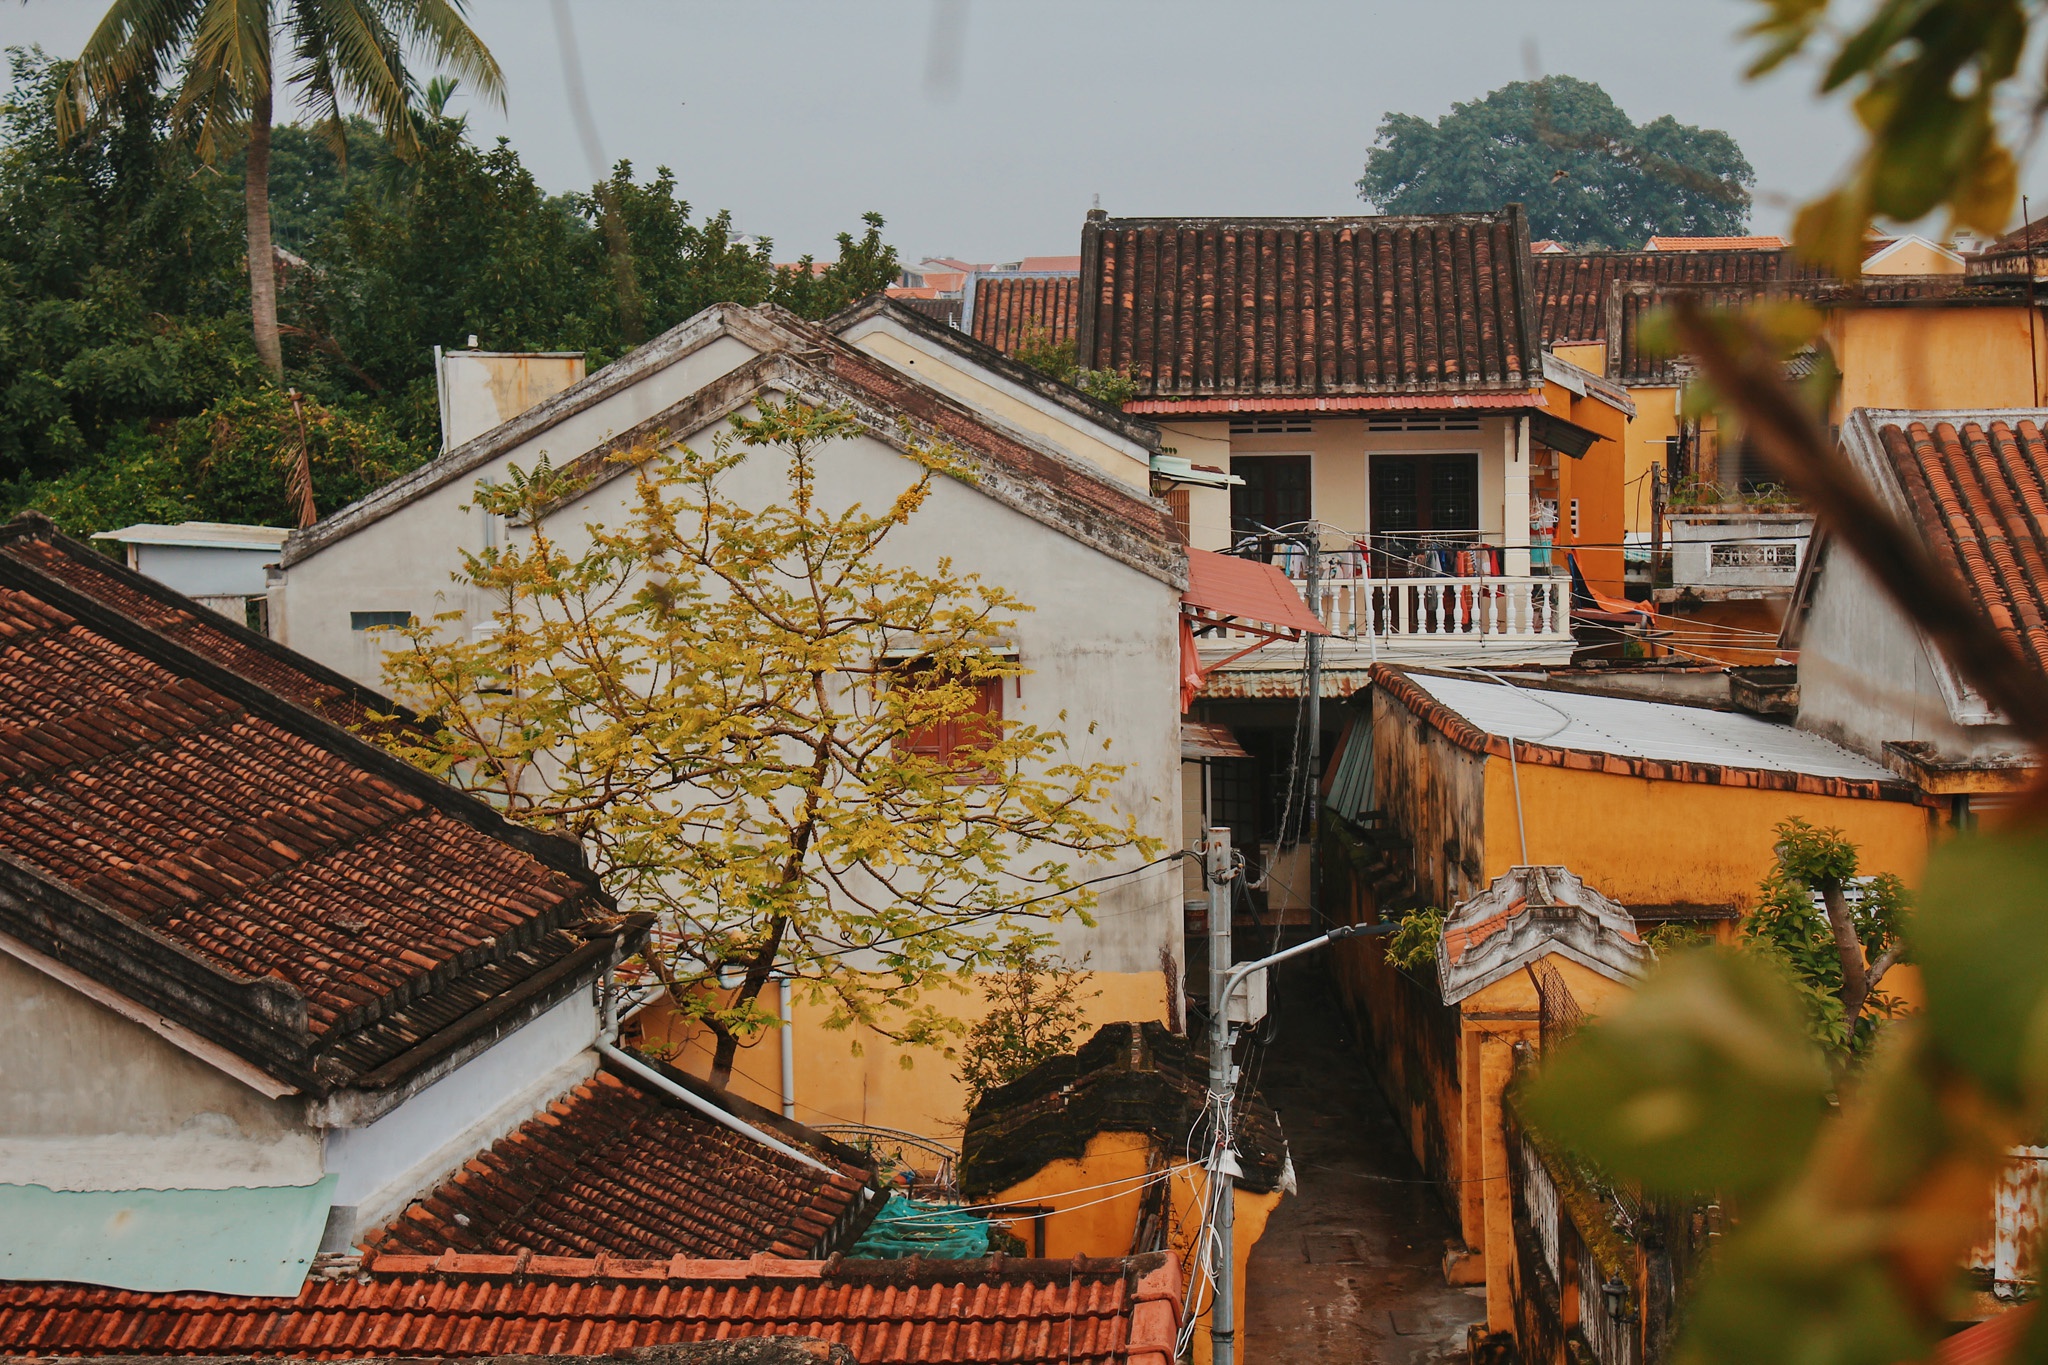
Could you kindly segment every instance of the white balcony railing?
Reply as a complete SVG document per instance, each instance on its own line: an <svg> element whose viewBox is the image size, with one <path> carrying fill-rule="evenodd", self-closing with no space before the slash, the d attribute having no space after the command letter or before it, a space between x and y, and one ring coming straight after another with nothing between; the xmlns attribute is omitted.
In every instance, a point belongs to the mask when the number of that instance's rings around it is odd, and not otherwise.
<svg viewBox="0 0 2048 1365"><path fill-rule="evenodd" d="M1569 579L1549 577L1472 576L1462 577L1382 579L1340 578L1322 583L1311 606L1339 640L1412 640L1418 643L1571 643ZM1221 638L1251 640L1254 635L1226 626ZM1307 582L1295 577L1295 588L1308 598Z"/></svg>
<svg viewBox="0 0 2048 1365"><path fill-rule="evenodd" d="M1335 635L1348 639L1407 637L1474 639L1482 637L1537 641L1570 639L1570 587L1567 578L1477 576L1413 579L1340 579L1322 583L1312 607ZM1306 595L1306 582L1297 582L1296 587Z"/></svg>

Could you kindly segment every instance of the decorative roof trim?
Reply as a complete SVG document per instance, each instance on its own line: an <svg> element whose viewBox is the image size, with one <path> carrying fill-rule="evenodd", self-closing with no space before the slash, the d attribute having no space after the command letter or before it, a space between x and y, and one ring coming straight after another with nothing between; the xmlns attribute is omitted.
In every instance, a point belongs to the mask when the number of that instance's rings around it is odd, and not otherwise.
<svg viewBox="0 0 2048 1365"><path fill-rule="evenodd" d="M1515 866L1493 880L1487 890L1455 907L1446 920L1440 936L1437 963L1443 1002L1452 1006L1548 955L1563 956L1600 975L1621 983L1639 979L1653 959L1627 909L1592 889L1563 865Z"/></svg>
<svg viewBox="0 0 2048 1365"><path fill-rule="evenodd" d="M1134 399L1124 406L1131 413L1187 414L1196 413L1285 413L1401 411L1453 411L1476 410L1512 413L1545 409L1549 406L1541 390L1516 390L1511 392L1434 395L1341 395L1317 397L1169 398Z"/></svg>

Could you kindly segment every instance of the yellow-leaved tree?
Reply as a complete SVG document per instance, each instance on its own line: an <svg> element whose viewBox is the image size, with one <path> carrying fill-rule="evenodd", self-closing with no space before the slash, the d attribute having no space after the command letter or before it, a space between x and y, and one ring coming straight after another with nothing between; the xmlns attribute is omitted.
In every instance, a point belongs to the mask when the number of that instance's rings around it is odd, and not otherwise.
<svg viewBox="0 0 2048 1365"><path fill-rule="evenodd" d="M1089 914L1088 868L1127 851L1149 859L1158 849L1109 799L1122 768L1105 760L1107 741L1003 716L997 698L1023 670L1008 642L1025 602L942 558L926 570L893 561L888 539L923 510L938 479L971 477L945 445L913 442L905 483L883 506L829 505L818 484L823 452L866 431L853 412L762 399L701 453L686 447L635 450L631 509L613 525L558 526L590 472L540 466L478 489L479 503L510 526L505 545L466 555L460 580L495 603L488 629L450 613L406 630L385 665L396 698L433 724L385 741L525 823L577 837L622 907L660 916L649 967L668 983L679 1007L715 1034L714 1082L727 1082L739 1043L775 1021L757 999L776 976L830 1002L835 1026L860 1021L908 1043L938 1043L958 1027L933 1000L934 988L1012 953L1046 945L1051 920ZM745 463L784 461L779 500L767 506L733 493Z"/></svg>

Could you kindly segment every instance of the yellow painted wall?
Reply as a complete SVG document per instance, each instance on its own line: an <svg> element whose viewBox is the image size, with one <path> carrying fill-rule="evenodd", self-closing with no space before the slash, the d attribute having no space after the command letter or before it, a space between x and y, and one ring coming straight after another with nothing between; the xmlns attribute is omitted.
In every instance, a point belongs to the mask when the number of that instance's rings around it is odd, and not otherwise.
<svg viewBox="0 0 2048 1365"><path fill-rule="evenodd" d="M1866 873L1891 872L1914 884L1924 868L1933 827L1928 809L1902 801L1864 800L1706 784L1659 781L1521 762L1518 766L1522 809L1528 836L1527 859L1523 858L1517 824L1514 773L1506 759L1490 757L1486 764L1483 862L1488 880L1521 863L1563 864L1595 890L1625 905L1748 905L1773 859L1774 825L1790 816L1841 829L1861 849Z"/></svg>
<svg viewBox="0 0 2048 1365"><path fill-rule="evenodd" d="M1147 1174L1165 1162L1180 1163L1180 1151L1161 1153L1150 1134L1106 1132L1091 1137L1080 1160L1053 1161L1029 1178L989 1197L986 1202L1019 1205L1048 1205L1059 1211L1045 1217L1046 1257L1066 1260L1074 1256L1119 1257L1131 1254ZM1192 1169L1169 1175L1170 1243L1187 1275L1195 1275L1194 1247L1206 1190L1206 1173ZM1282 1197L1278 1191L1261 1194L1241 1189L1235 1191L1234 1253L1237 1327L1243 1330L1247 1260ZM1211 1359L1205 1313L1194 1341L1197 1365ZM1007 1226L1027 1247L1032 1245L1032 1219L1021 1219ZM1199 1287L1201 1303L1212 1304L1207 1284ZM1191 1310L1196 1288L1186 1285Z"/></svg>
<svg viewBox="0 0 2048 1365"><path fill-rule="evenodd" d="M864 334L857 340L861 348L909 371L965 403L1017 429L1036 435L1074 456L1093 464L1121 482L1143 491L1149 484L1149 460L1139 459L1090 433L1084 421L1058 419L981 380L963 367L945 363L938 355L922 350L882 331Z"/></svg>
<svg viewBox="0 0 2048 1365"><path fill-rule="evenodd" d="M2038 323L2030 343L2027 308L1976 307L1972 308L1841 308L1830 313L1823 333L1844 379L1835 406L1836 421L1857 407L1914 408L1984 408L2032 406L2037 399L2029 355L2048 359L2048 325Z"/></svg>
<svg viewBox="0 0 2048 1365"><path fill-rule="evenodd" d="M794 1024L796 1121L808 1124L857 1123L911 1131L957 1148L966 1115L965 1091L955 1076L955 1063L936 1049L904 1047L870 1027L827 1028L828 1007L806 1000L799 989L793 1002ZM1104 1024L1118 1021L1167 1019L1167 982L1164 973L1090 973L1082 993L1097 992L1083 1002L1084 1017L1078 1036L1084 1039ZM662 1002L635 1018L644 1045L670 1055L671 1064L696 1077L709 1075L713 1042L708 1032L679 1018ZM747 1100L780 1110L782 1030L766 1029L740 1049L729 1089ZM981 1016L986 1005L977 993L947 991L932 1000L945 1013L968 1022ZM772 990L764 996L764 1005L775 1005Z"/></svg>
<svg viewBox="0 0 2048 1365"><path fill-rule="evenodd" d="M1925 239L1910 237L1901 240L1883 253L1883 259L1867 261L1862 270L1867 275L1935 275L1962 274L1966 272L1966 263L1962 258Z"/></svg>

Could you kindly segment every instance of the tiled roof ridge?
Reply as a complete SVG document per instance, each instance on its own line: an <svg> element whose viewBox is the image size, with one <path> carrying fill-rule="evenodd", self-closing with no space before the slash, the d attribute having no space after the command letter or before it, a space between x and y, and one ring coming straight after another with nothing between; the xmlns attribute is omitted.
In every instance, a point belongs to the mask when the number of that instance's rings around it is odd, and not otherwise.
<svg viewBox="0 0 2048 1365"><path fill-rule="evenodd" d="M1416 684L1402 668L1378 662L1369 669L1371 681L1456 746L1471 752L1528 764L1657 780L1783 791L1850 798L1916 802L1923 799L1906 783L1623 755L1571 748L1489 734Z"/></svg>
<svg viewBox="0 0 2048 1365"><path fill-rule="evenodd" d="M302 656L227 616L207 611L159 581L61 531L47 514L28 508L0 525L0 553L25 542L34 542L119 584L122 588L150 599L166 610L181 613L200 628L226 636L234 645L260 653L272 663L302 675L311 683L361 707L364 711L392 715L406 725L423 725L424 721L390 698L306 656ZM107 601L109 608L119 611L120 606ZM80 589L100 601L89 589Z"/></svg>
<svg viewBox="0 0 2048 1365"><path fill-rule="evenodd" d="M822 330L836 337L854 324L879 314L888 316L942 346L1044 396L1150 450L1157 451L1163 438L1160 428L1148 419L1127 413L1122 407L1104 402L1021 363L980 336L940 324L927 315L879 293L857 303L819 324ZM990 280L1018 277L1014 271L1009 275L992 275ZM1078 273L1069 272L1059 278L1078 280ZM1046 277L1023 275L1024 279L1042 279Z"/></svg>
<svg viewBox="0 0 2048 1365"><path fill-rule="evenodd" d="M608 909L614 906L575 841L515 824L482 801L421 770L329 720L291 702L12 555L0 554L0 587L13 587L64 613L121 648L210 689L294 737L336 752L362 768L372 779L413 797L470 827L508 843L578 881Z"/></svg>
<svg viewBox="0 0 2048 1365"><path fill-rule="evenodd" d="M1056 1281L1072 1276L1120 1277L1135 1282L1168 1264L1171 1253L1154 1252L1125 1257L1026 1258L997 1255L973 1261L914 1256L900 1259L855 1259L837 1255L822 1260L786 1258L763 1254L735 1259L583 1257L460 1253L450 1250L432 1256L364 1251L355 1274L378 1280L428 1275L440 1279L464 1278L485 1281L593 1280L607 1282L662 1281L676 1282L789 1280L857 1282L903 1286L951 1285L1039 1280Z"/></svg>

